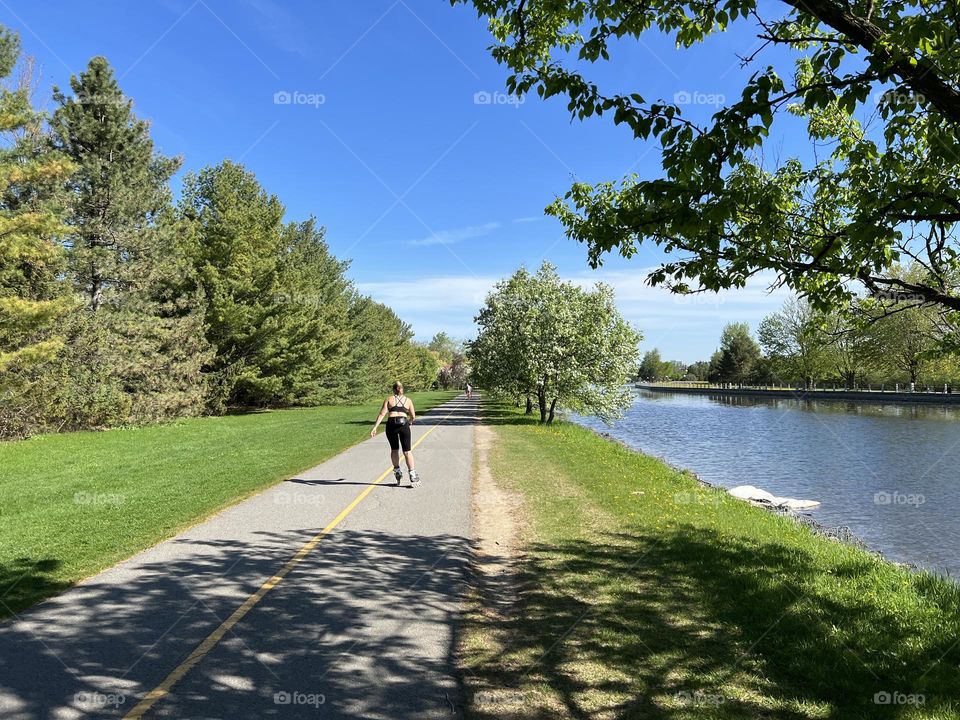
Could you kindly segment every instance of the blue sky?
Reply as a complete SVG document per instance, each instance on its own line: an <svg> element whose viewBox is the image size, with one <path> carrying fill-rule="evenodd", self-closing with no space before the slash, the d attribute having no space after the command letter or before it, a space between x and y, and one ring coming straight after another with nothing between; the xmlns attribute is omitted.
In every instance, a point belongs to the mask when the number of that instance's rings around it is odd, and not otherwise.
<svg viewBox="0 0 960 720"><path fill-rule="evenodd" d="M587 284L600 280L614 284L623 313L646 335L645 348L658 346L666 357L690 361L710 356L724 321L756 321L782 304L784 293L767 294L762 280L746 289L716 297L678 298L644 285L645 274L662 256L650 247L628 262L612 256L598 272L588 269L585 247L566 239L557 220L543 216L543 208L577 179L589 182L618 178L629 171L652 177L659 169L658 145L637 141L607 120L571 121L562 99L511 101L502 93L506 72L488 56L491 37L472 9L438 0L367 0L358 3L263 0L162 0L89 2L0 0L0 22L20 32L25 52L36 58L43 74L35 102L50 109L50 86L64 87L94 54L108 57L140 116L150 120L156 145L164 154L184 156L184 170L195 170L228 158L244 163L285 204L290 221L313 215L325 226L333 253L352 260L350 275L363 291L393 306L422 339L442 329L460 338L472 335L474 314L493 283L523 264L534 268L546 257L559 267L562 276ZM693 50L677 52L668 39L656 35L616 48L613 62L593 67L589 75L607 89L641 91L651 100L686 93L700 103L687 106L689 118L708 117L716 100L737 95L745 75L737 57L757 48L746 27Z"/></svg>

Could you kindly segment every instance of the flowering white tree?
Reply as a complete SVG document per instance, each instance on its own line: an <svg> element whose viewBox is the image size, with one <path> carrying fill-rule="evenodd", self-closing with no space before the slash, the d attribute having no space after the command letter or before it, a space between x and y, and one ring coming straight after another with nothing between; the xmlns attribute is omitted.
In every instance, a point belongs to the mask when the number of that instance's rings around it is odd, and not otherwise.
<svg viewBox="0 0 960 720"><path fill-rule="evenodd" d="M546 261L535 275L522 268L495 287L476 319L479 329L478 337L468 346L477 382L492 391L519 397L536 397L542 422L552 422L558 405L578 412L591 413L607 420L617 417L630 402L630 394L626 386L637 365L641 336L620 314L616 307L612 289L599 283L590 291L560 280L554 267Z"/></svg>

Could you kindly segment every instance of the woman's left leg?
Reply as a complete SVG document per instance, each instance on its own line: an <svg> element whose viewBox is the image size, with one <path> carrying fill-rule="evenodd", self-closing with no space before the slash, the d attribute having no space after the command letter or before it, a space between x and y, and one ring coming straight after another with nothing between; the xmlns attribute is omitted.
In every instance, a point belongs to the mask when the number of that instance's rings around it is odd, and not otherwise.
<svg viewBox="0 0 960 720"><path fill-rule="evenodd" d="M420 481L419 475L415 469L415 465L411 445L411 437L410 426L406 425L400 438L405 460L407 465L412 486L413 485L418 485Z"/></svg>

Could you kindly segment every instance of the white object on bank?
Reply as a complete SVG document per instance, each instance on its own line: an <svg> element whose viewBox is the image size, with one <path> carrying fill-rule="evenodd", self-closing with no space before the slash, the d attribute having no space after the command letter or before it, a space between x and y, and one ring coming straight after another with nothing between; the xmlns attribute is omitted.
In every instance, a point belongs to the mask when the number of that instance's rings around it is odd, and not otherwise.
<svg viewBox="0 0 960 720"><path fill-rule="evenodd" d="M763 503L794 510L805 509L816 507L820 505L820 501L798 499L783 497L778 497L766 491L751 485L741 485L728 490L729 494L740 499L756 502Z"/></svg>

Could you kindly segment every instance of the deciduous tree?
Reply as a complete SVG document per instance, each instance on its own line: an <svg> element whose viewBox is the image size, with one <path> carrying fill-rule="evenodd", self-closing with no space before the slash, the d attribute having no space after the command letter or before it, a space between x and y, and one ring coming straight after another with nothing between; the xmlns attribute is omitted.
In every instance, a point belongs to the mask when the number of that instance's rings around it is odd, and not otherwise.
<svg viewBox="0 0 960 720"><path fill-rule="evenodd" d="M479 334L470 346L471 358L478 369L478 380L486 388L511 394L535 392L542 422L552 422L558 404L574 411L594 414L604 419L615 418L632 399L626 385L637 365L641 335L624 320L615 306L613 291L602 283L589 291L560 279L554 267L546 262L534 276L522 269L509 279L497 284L477 318Z"/></svg>
<svg viewBox="0 0 960 720"><path fill-rule="evenodd" d="M810 303L800 299L789 299L781 310L764 318L758 328L760 343L772 365L772 370L782 379L803 381L805 388L811 388L817 379L821 378L829 366L829 358L827 350L830 340L826 333L824 317L813 308Z"/></svg>
<svg viewBox="0 0 960 720"><path fill-rule="evenodd" d="M662 372L663 362L659 350L655 348L648 351L643 355L638 372L638 378L642 380L655 380L659 378Z"/></svg>
<svg viewBox="0 0 960 720"><path fill-rule="evenodd" d="M611 250L630 258L642 242L655 242L671 255L649 278L681 292L742 287L750 276L767 270L823 310L845 305L863 287L877 295L892 291L914 295L914 304L933 304L953 314L960 310L960 246L955 229L960 218L960 156L957 139L960 117L960 28L954 3L887 0L784 0L764 4L753 0L451 0L471 4L488 20L495 42L490 52L510 71L506 86L512 93L565 97L573 118L603 116L629 129L638 141L658 140L662 148L662 174L645 180L633 175L593 185L579 181L547 210L563 222L569 236L585 243L594 266ZM645 32L667 34L681 48L689 48L719 33L738 32L741 37L756 35L761 43L743 62L756 67L739 92L706 121L693 116L679 100L659 100L662 90L641 78L636 87L620 93L601 86L589 78L592 63L610 62L626 43L641 43ZM783 157L779 151L781 132L788 114L803 119L814 154L800 147ZM893 272L898 259L921 261L930 272L911 280Z"/></svg>

